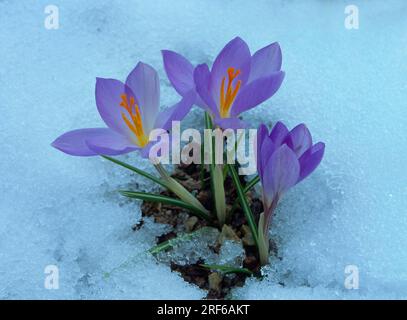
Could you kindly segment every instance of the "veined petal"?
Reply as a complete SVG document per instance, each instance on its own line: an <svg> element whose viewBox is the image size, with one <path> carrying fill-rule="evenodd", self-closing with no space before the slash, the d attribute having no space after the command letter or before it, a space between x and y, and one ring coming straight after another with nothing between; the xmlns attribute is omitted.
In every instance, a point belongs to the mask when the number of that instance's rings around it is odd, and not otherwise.
<svg viewBox="0 0 407 320"><path fill-rule="evenodd" d="M213 98L218 102L220 95L220 90L223 77L227 76L227 72L228 68L232 67L236 70L240 70L240 73L237 77L235 81L241 81L243 86L247 81L249 77L250 73L251 56L249 48L245 41L238 37L236 37L227 44L221 51L215 60L212 67L211 72L211 90Z"/></svg>
<svg viewBox="0 0 407 320"><path fill-rule="evenodd" d="M173 51L167 50L162 50L162 54L163 58L164 66L167 76L172 85L178 93L182 96L189 92L191 90L195 88L194 78L193 76L194 68L192 64L183 56Z"/></svg>
<svg viewBox="0 0 407 320"><path fill-rule="evenodd" d="M211 94L210 89L211 75L208 66L205 64L201 64L196 67L194 71L194 79L196 87L196 90L205 105L201 106L205 111L207 111L215 117L219 117L219 111L216 103Z"/></svg>
<svg viewBox="0 0 407 320"><path fill-rule="evenodd" d="M215 118L214 120L214 124L219 126L220 128L225 129L233 129L233 130L246 128L247 126L244 121L243 121L238 118Z"/></svg>
<svg viewBox="0 0 407 320"><path fill-rule="evenodd" d="M300 172L300 165L295 154L288 146L284 144L277 149L271 156L264 169L263 177L262 181L264 197L267 201L269 206L276 196L280 197L284 193L291 187L295 185L298 180Z"/></svg>
<svg viewBox="0 0 407 320"><path fill-rule="evenodd" d="M97 78L96 85L95 94L96 98L96 102L99 113L106 124L110 128L120 134L131 136L132 133L123 120L122 116L123 108L119 106L122 100L121 96L126 93L129 95L134 97L132 90L120 81L113 79L109 79Z"/></svg>
<svg viewBox="0 0 407 320"><path fill-rule="evenodd" d="M124 136L117 133L109 129L106 129L102 132L89 136L84 140L89 149L93 151L96 155L118 155L126 153L140 149L128 139Z"/></svg>
<svg viewBox="0 0 407 320"><path fill-rule="evenodd" d="M266 136L261 145L260 146L260 150L258 163L259 169L258 170L260 177L264 174L264 169L273 153L279 146L276 145L269 136Z"/></svg>
<svg viewBox="0 0 407 320"><path fill-rule="evenodd" d="M321 161L323 157L325 148L325 144L321 142L318 142L306 151L304 153L299 159L300 166L301 168L299 177L298 182L302 181L304 179L310 174L314 171Z"/></svg>
<svg viewBox="0 0 407 320"><path fill-rule="evenodd" d="M108 144L111 142L120 141L124 144L130 147L131 143L124 137L118 134L112 130L108 128L88 128L86 129L81 129L70 131L62 135L55 140L51 145L57 149L65 153L76 156L94 156L100 154L88 147L87 141L89 140L102 141Z"/></svg>
<svg viewBox="0 0 407 320"><path fill-rule="evenodd" d="M256 141L256 154L255 152L256 157L257 169L258 172L260 177L262 176L262 172L263 170L262 165L262 161L261 160L263 156L262 153L262 145L266 138L268 138L268 129L266 125L262 124L258 128L257 132Z"/></svg>
<svg viewBox="0 0 407 320"><path fill-rule="evenodd" d="M231 111L231 115L235 116L260 104L271 97L279 89L284 78L284 72L280 71L269 76L257 79L247 84L241 89L236 98L236 100L232 106Z"/></svg>
<svg viewBox="0 0 407 320"><path fill-rule="evenodd" d="M273 73L281 70L282 58L281 49L278 43L275 42L257 51L252 57L251 61L251 65L250 76L248 82L251 82L259 78L271 75Z"/></svg>
<svg viewBox="0 0 407 320"><path fill-rule="evenodd" d="M169 108L161 112L158 116L154 125L154 128L158 128L166 130L170 130L172 125L172 121L180 121L187 115L191 108L195 100L196 94L194 90L191 90L189 93L185 94L181 101Z"/></svg>
<svg viewBox="0 0 407 320"><path fill-rule="evenodd" d="M154 68L147 64L140 62L137 65L128 76L126 80L126 84L133 92L138 102L143 122L143 126L147 132L152 129L159 110L160 92L160 84L158 75Z"/></svg>
<svg viewBox="0 0 407 320"><path fill-rule="evenodd" d="M285 125L282 122L278 121L273 127L269 136L277 147L281 145L289 133L289 131Z"/></svg>
<svg viewBox="0 0 407 320"><path fill-rule="evenodd" d="M290 131L290 132L285 139L285 141L296 154L298 158L307 150L312 146L312 137L308 129L305 124L300 124Z"/></svg>

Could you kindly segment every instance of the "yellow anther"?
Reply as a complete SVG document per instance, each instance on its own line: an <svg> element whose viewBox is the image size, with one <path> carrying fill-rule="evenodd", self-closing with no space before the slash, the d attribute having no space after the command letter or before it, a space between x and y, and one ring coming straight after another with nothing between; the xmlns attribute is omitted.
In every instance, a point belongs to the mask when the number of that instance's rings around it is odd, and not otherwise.
<svg viewBox="0 0 407 320"><path fill-rule="evenodd" d="M135 102L134 96L131 96L129 100L126 94L122 94L121 97L122 101L120 102L120 106L124 108L127 112L131 120L126 116L124 112L121 113L124 121L128 127L136 137L137 145L143 148L148 142L148 137L145 135L143 127L142 119L139 107ZM129 103L130 100L130 105Z"/></svg>
<svg viewBox="0 0 407 320"><path fill-rule="evenodd" d="M241 86L241 80L237 81L237 83L233 89L232 85L235 78L240 74L240 70L236 70L232 67L227 69L228 79L228 83L227 88L225 93L225 84L226 76L222 79L220 91L220 115L222 118L226 118L230 116L230 109L232 105Z"/></svg>

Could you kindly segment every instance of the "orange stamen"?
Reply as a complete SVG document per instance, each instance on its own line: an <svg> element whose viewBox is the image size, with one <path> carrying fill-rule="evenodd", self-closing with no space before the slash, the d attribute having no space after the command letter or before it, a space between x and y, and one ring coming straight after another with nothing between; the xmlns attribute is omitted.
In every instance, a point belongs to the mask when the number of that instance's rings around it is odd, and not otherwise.
<svg viewBox="0 0 407 320"><path fill-rule="evenodd" d="M225 91L225 83L226 77L223 77L221 84L220 93L220 114L222 118L227 118L230 114L230 109L232 105L241 86L241 80L239 80L234 88L232 86L234 80L240 73L239 69L235 70L232 66L227 70L228 78L228 82L226 92Z"/></svg>
<svg viewBox="0 0 407 320"><path fill-rule="evenodd" d="M131 120L126 116L124 112L121 113L124 121L128 127L136 137L136 142L140 147L144 147L148 142L148 137L145 135L143 127L141 114L138 106L135 102L134 96L128 99L127 94L122 94L121 97L122 101L120 102L120 106L124 108L127 112ZM130 99L130 104L129 102Z"/></svg>

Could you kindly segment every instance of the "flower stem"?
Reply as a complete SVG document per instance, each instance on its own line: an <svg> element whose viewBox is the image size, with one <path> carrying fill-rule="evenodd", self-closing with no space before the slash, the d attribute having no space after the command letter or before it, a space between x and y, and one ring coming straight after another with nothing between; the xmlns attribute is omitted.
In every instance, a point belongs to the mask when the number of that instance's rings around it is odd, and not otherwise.
<svg viewBox="0 0 407 320"><path fill-rule="evenodd" d="M265 226L266 221L265 220L264 211L260 216L259 220L258 231L258 246L260 262L262 266L267 265L269 262L269 239L268 234L269 230Z"/></svg>
<svg viewBox="0 0 407 320"><path fill-rule="evenodd" d="M213 197L217 216L220 226L223 226L226 220L226 202L224 186L224 173L221 164L215 164L214 139L212 136L211 141L211 162L209 166L211 178L211 189ZM212 121L209 114L205 111L205 129L213 129Z"/></svg>

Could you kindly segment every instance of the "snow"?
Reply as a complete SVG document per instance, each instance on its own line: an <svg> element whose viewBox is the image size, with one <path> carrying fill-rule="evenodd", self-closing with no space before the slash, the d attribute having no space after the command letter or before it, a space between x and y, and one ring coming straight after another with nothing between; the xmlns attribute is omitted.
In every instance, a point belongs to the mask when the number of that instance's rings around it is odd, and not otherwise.
<svg viewBox="0 0 407 320"><path fill-rule="evenodd" d="M52 149L49 144L61 133L75 128L102 126L94 101L95 76L123 79L139 59L158 68L161 78L163 107L176 102L178 97L165 78L160 55L160 49L171 49L183 53L195 63L210 62L223 45L237 34L245 39L253 50L278 40L283 50L283 68L287 74L281 89L272 100L244 115L256 126L262 121L273 122L283 119L290 127L305 121L316 139L326 142L326 156L316 172L288 193L279 206L271 234L278 247L278 255L264 272L269 276L262 281L251 279L246 286L233 292L233 297L245 299L320 299L407 298L407 178L405 162L407 146L405 101L406 101L407 6L404 1L351 1L359 7L360 30L347 30L344 26L346 1L256 1L189 1L185 0L167 1L58 1L60 30L44 29L44 9L48 1L4 1L0 2L0 137L2 148L0 163L0 298L70 299L75 298L178 298L198 299L205 296L205 292L189 284L166 266L145 253L166 228L149 222L135 233L130 227L140 219L139 203L123 199L114 191L122 187L146 190L154 188L149 182L99 158L73 158ZM349 290L344 287L346 265L356 265L360 271L359 290ZM56 265L59 270L59 290L49 290L44 287L46 265ZM142 168L152 170L137 154L122 158ZM185 126L200 124L202 113L196 109L187 119Z"/></svg>

